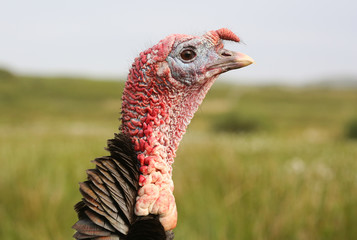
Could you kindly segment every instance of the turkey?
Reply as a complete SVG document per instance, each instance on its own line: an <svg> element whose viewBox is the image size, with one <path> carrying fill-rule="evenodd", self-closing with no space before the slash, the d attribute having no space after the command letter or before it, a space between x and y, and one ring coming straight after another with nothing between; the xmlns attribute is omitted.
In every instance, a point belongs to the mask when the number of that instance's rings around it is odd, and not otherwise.
<svg viewBox="0 0 357 240"><path fill-rule="evenodd" d="M76 231L73 238L80 239L111 240L118 239L174 239L173 229L177 226L177 213L175 199L173 194L174 186L172 178L172 166L178 146L187 126L215 80L221 73L247 66L253 63L253 59L246 55L241 53L230 51L224 48L223 40L238 42L241 40L231 31L223 28L218 30L208 32L202 36L196 36L177 34L170 35L151 48L141 53L135 60L129 73L122 96L121 126L118 133L108 143L107 149L110 155L94 159L95 169L87 170L87 181L80 183L80 191L83 197L81 201L75 206L79 220L72 226Z"/></svg>

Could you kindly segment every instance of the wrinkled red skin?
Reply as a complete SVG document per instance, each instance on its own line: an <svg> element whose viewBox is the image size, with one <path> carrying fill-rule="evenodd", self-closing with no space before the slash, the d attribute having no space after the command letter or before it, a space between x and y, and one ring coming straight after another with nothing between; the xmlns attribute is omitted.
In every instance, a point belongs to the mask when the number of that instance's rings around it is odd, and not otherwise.
<svg viewBox="0 0 357 240"><path fill-rule="evenodd" d="M137 150L141 174L139 181L140 188L137 199L135 209L136 216L144 216L150 214L158 214L165 231L175 228L177 221L177 214L175 201L173 193L174 187L172 179L172 166L177 148L186 128L216 77L213 76L197 84L187 85L173 78L166 59L175 43L185 41L196 37L185 35L170 35L151 48L141 53L135 60L130 70L123 94L122 113L122 131L130 135L136 152ZM240 39L228 30L218 30L209 32L205 35L208 41L215 45L221 45L220 38L225 39L230 38L236 41Z"/></svg>

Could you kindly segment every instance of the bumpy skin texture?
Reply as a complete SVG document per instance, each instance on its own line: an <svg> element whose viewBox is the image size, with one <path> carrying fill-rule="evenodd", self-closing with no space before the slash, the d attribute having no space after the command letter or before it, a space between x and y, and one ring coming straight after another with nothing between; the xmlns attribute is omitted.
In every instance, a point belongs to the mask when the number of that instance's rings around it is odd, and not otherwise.
<svg viewBox="0 0 357 240"><path fill-rule="evenodd" d="M171 35L161 41L156 45L140 54L133 64L128 77L122 99L122 132L131 135L135 150L137 151L141 174L139 180L140 187L135 207L135 215L144 216L150 214L160 215L160 220L166 231L175 228L177 221L177 214L175 200L173 193L174 187L172 179L172 166L177 148L186 128L209 89L218 75L226 70L217 68L210 70L206 67L221 57L219 52L223 47L221 39L226 39L239 42L239 38L226 28L209 32L201 37L197 37L185 35ZM193 61L185 61L179 56L182 51L193 47L198 55Z"/></svg>

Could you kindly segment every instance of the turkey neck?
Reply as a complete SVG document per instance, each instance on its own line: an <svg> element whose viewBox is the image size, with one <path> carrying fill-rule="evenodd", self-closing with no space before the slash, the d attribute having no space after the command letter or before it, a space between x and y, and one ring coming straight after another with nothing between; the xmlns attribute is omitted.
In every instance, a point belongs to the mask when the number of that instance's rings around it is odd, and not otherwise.
<svg viewBox="0 0 357 240"><path fill-rule="evenodd" d="M122 113L122 125L121 130L132 137L135 150L138 154L138 159L142 167L140 171L144 174L151 172L151 167L143 157L149 155L161 157L165 164L170 168L167 172L171 174L172 170L171 166L174 161L176 151L188 125L212 84L214 79L209 80L204 84L187 86L172 78L166 62L162 62L154 66L136 71L134 66L130 71L123 94ZM168 70L165 73L159 71L163 68ZM154 71L156 74L152 75Z"/></svg>
<svg viewBox="0 0 357 240"><path fill-rule="evenodd" d="M186 128L211 85L214 83L214 77L203 84L192 85L188 86L172 78L168 64L164 61L155 64L143 65L142 58L137 58L130 71L123 94L122 101L122 123L121 130L126 134L130 135L137 155L141 174L139 181L141 188L138 193L135 211L136 215L141 216L152 214L159 214L161 222L166 230L173 229L176 225L176 207L173 195L172 167L178 146Z"/></svg>

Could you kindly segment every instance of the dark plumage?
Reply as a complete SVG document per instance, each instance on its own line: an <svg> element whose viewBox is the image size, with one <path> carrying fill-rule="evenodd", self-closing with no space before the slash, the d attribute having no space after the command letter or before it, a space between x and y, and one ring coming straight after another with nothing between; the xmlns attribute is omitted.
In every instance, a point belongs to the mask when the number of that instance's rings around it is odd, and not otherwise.
<svg viewBox="0 0 357 240"><path fill-rule="evenodd" d="M137 160L137 156L130 141L130 137L122 134L116 134L114 139L109 140L107 149L111 155L98 158L93 161L96 165L95 169L87 170L88 180L80 184L80 191L83 197L82 201L75 205L75 209L78 214L79 221L72 227L77 231L74 236L77 239L113 240L117 239L173 239L173 235L172 231L165 232L157 217L159 216L151 215L143 217L139 217L134 214L134 207L138 189L139 189L138 180L140 174ZM167 234L170 238L166 238ZM130 231L129 226L132 226Z"/></svg>

